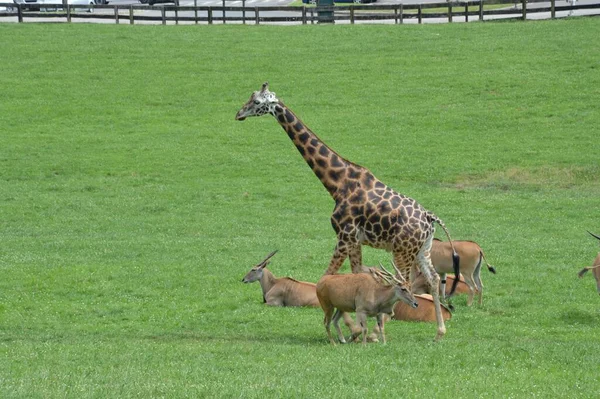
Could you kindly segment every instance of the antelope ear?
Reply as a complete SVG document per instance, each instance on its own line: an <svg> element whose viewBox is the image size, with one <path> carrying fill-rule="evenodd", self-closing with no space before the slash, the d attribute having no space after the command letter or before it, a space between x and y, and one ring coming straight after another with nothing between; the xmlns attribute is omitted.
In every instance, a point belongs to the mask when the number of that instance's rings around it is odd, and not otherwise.
<svg viewBox="0 0 600 399"><path fill-rule="evenodd" d="M270 83L267 82L263 83L261 90L261 93L265 93L263 92L268 91L269 87L269 84Z"/></svg>

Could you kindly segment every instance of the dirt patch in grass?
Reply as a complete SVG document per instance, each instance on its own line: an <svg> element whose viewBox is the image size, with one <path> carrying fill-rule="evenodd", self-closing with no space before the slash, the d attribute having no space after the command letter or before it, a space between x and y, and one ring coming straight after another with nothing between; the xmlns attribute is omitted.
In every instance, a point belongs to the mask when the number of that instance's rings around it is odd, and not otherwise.
<svg viewBox="0 0 600 399"><path fill-rule="evenodd" d="M495 188L503 190L509 190L519 188L537 188L541 189L546 188L578 188L586 186L592 187L596 189L600 188L600 167L596 166L570 166L564 167L550 166L525 168L526 167L512 167L505 170L491 171L485 174L471 174L459 176L454 183L455 188L459 189L474 188Z"/></svg>

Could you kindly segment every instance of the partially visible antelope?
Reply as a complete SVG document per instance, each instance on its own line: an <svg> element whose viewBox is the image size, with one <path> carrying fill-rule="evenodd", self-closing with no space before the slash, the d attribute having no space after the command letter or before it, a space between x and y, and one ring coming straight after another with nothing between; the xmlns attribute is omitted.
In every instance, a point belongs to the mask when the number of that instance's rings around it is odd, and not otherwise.
<svg viewBox="0 0 600 399"><path fill-rule="evenodd" d="M430 294L430 287L425 278L422 274L418 273L414 279L411 284L412 291L414 295L423 294ZM461 276L455 290L455 294L469 294L470 288L465 281L461 273ZM455 275L447 275L446 279L447 281L445 294L448 296L451 290L451 285L453 285L455 279Z"/></svg>
<svg viewBox="0 0 600 399"><path fill-rule="evenodd" d="M368 331L367 324L367 316L376 316L381 340L385 345L384 323L385 323L384 315L393 313L395 303L401 300L409 304L413 307L417 307L418 303L410 291L409 284L400 277L396 277L382 267L380 270L370 268L368 273L324 275L317 284L317 295L325 315L324 324L331 344L336 344L332 336L330 328L333 315L333 322L338 334L338 338L341 343L346 343L339 326L339 319L346 312L356 312L356 317L362 329L363 345L366 344ZM401 276L400 272L394 264L397 275ZM353 341L358 336L353 333L351 340Z"/></svg>
<svg viewBox="0 0 600 399"><path fill-rule="evenodd" d="M593 270L593 274L596 280L597 284L597 290L600 295L600 253L598 253L597 257L596 257L592 266L586 267L581 270L578 274L578 275L581 279L586 272L590 270ZM600 236L598 236L588 231L588 233L597 239L600 240Z"/></svg>
<svg viewBox="0 0 600 399"><path fill-rule="evenodd" d="M273 250L265 259L255 266L246 274L242 280L243 283L251 283L259 281L263 292L263 301L268 305L273 306L320 307L316 292L316 284L308 282L299 281L289 277L276 278L270 270L266 267L269 264L271 257L278 252ZM362 330L354 321L349 314L343 314L344 322L353 334L359 335Z"/></svg>
<svg viewBox="0 0 600 399"><path fill-rule="evenodd" d="M444 242L438 239L434 239L431 250L431 260L433 265L437 272L441 275L440 290L442 297L445 297L446 278L446 273L452 273L454 269L453 262L453 258L452 243L460 259L460 272L469 288L468 306L472 305L474 293L478 292L479 304L482 305L483 285L480 278L481 261L485 261L488 269L491 273L496 274L495 268L489 264L480 246L476 243L472 241L462 241Z"/></svg>
<svg viewBox="0 0 600 399"><path fill-rule="evenodd" d="M394 312L392 316L392 320L411 321L432 322L436 322L436 317L434 304L432 295L427 294L415 294L414 296L419 306L415 308L401 301L396 303L394 307ZM446 306L442 304L442 314L444 321L451 319L452 315L450 311Z"/></svg>

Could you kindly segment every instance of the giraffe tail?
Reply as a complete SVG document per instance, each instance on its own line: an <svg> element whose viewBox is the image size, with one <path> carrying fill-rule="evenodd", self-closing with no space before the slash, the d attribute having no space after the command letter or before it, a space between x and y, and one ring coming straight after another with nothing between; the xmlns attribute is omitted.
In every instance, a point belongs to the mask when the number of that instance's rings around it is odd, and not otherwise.
<svg viewBox="0 0 600 399"><path fill-rule="evenodd" d="M460 260L459 256L454 247L452 240L446 227L444 223L438 218L434 216L434 221L441 226L445 233L451 246L452 250L453 270L454 270L455 278L452 285L450 292L447 297L452 297L456 289L460 279Z"/></svg>

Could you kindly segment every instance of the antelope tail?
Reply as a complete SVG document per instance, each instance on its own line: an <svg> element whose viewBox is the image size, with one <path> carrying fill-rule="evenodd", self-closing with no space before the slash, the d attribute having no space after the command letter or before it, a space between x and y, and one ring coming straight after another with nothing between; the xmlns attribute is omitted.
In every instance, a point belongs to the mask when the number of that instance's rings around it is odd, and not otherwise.
<svg viewBox="0 0 600 399"><path fill-rule="evenodd" d="M460 260L459 256L454 247L452 240L446 227L444 223L438 218L434 216L434 221L440 225L444 231L447 237L452 249L453 268L455 276L454 282L453 282L450 293L448 295L449 298L453 295L460 280L460 265L459 267Z"/></svg>
<svg viewBox="0 0 600 399"><path fill-rule="evenodd" d="M496 269L493 267L495 266L490 265L486 258L484 253L482 249L480 247L480 255L483 259L485 262L489 272L496 274Z"/></svg>
<svg viewBox="0 0 600 399"><path fill-rule="evenodd" d="M578 277L581 278L590 270L592 270L600 267L600 264L595 264L589 267L586 267L579 271L578 273Z"/></svg>
<svg viewBox="0 0 600 399"><path fill-rule="evenodd" d="M589 231L587 231L590 235L599 240L600 240L600 236L594 234Z"/></svg>

